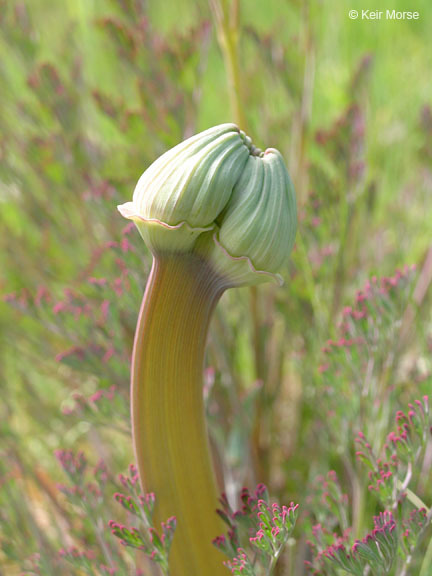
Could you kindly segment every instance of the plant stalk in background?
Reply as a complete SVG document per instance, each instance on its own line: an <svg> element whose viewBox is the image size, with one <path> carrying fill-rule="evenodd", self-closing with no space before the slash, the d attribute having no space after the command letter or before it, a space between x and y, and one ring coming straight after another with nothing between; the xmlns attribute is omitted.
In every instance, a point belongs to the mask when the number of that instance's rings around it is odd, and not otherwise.
<svg viewBox="0 0 432 576"><path fill-rule="evenodd" d="M296 208L294 191L282 157L277 150L271 149L261 152L234 124L224 124L194 136L164 154L143 174L134 192L133 201L119 207L122 214L134 221L154 257L153 266L144 296L136 332L132 364L131 402L133 437L138 470L145 490L155 492L159 503L155 513L158 520L175 514L177 527L170 558L170 568L172 576L189 576L193 574L225 574L221 554L211 543L222 530L216 512L218 497L207 437L202 390L202 375L206 340L211 314L224 290L230 287L258 284L267 281L281 281L277 272L286 261L293 246L296 227Z"/></svg>

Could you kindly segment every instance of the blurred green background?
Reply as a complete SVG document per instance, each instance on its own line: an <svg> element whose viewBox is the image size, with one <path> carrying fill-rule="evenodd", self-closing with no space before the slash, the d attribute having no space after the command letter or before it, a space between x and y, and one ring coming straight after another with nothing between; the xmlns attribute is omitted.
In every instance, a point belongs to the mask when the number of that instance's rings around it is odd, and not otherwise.
<svg viewBox="0 0 432 576"><path fill-rule="evenodd" d="M246 288L224 297L210 335L208 366L216 366L215 403L226 411L210 419L214 436L232 471L233 489L253 480L267 481L276 496L300 499L310 477L334 464L345 449L352 457L352 447L337 443L331 433L320 435L323 419L319 366L322 345L336 335L342 311L369 276L385 276L409 263L418 265L416 316L425 322L406 339L391 373L394 406L430 389L430 379L418 384L410 374L429 374L430 320L428 288L431 280L432 186L432 9L429 1L381 1L374 9L418 10L418 21L351 20L347 12L371 8L366 1L240 0L238 19L224 0L240 81L238 92L230 90L229 64L210 2L203 1L107 0L24 1L0 0L0 287L4 302L0 303L0 454L0 492L4 572L13 575L32 553L45 549L47 559L55 555L59 520L71 512L63 501L57 501L55 484L61 476L52 453L57 448L83 448L94 463L102 455L115 477L132 459L128 428L129 358L137 310L151 261L142 243L117 213L116 205L129 200L138 177L157 156L189 135L221 122L239 121L233 101L243 110L243 127L257 146L279 148L286 159L298 193L299 227L296 250L285 271L286 285L280 292L266 287L251 295ZM77 400L116 385L117 405L74 409ZM64 521L70 542L77 541L81 521ZM47 560L42 574L69 573ZM276 406L285 411L275 419ZM365 426L359 411L357 426ZM391 416L380 413L385 425ZM47 531L41 542L40 527Z"/></svg>

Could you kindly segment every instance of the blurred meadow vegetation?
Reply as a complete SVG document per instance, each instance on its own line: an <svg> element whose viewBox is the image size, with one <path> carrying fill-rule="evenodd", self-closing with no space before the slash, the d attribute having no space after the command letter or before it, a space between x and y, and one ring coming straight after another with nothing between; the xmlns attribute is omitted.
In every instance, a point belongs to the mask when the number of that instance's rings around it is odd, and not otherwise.
<svg viewBox="0 0 432 576"><path fill-rule="evenodd" d="M391 429L396 411L431 391L432 169L432 11L429 0L419 0L408 9L420 11L419 21L350 21L347 12L366 2L299 0L196 1L158 2L154 0L69 0L65 2L1 0L0 5L0 302L0 574L126 574L135 565L110 534L107 521L123 515L113 499L118 477L133 460L129 428L129 362L136 318L151 259L136 231L119 216L115 206L130 199L138 177L157 156L183 139L212 125L238 120L258 147L277 147L285 157L296 188L299 218L296 248L284 271L284 288L240 289L224 296L212 324L205 377L209 427L220 472L233 499L243 486L264 482L275 499L301 503L300 527L279 574L304 574L303 561L311 557L304 534L321 517L314 490L317 477L335 469L349 499L348 515L356 539L372 528L372 515L381 510L379 500L368 492L368 476L355 457L354 437L360 430L372 436L378 451ZM326 378L328 341L338 341L346 307L355 306L357 292L372 278L397 278L385 306L370 306L374 333L364 354L344 354ZM64 488L65 476L54 455L57 450L83 451L88 463L79 493ZM431 506L431 442L411 488ZM91 570L64 560L58 550L75 546L95 555ZM227 6L231 59L221 47L214 6ZM407 9L403 0L383 1L380 9ZM239 64L237 92L230 84L230 65ZM394 271L413 265L402 285ZM411 573L420 574L426 543ZM138 561L143 574L157 574ZM337 522L324 517L333 530L338 531Z"/></svg>

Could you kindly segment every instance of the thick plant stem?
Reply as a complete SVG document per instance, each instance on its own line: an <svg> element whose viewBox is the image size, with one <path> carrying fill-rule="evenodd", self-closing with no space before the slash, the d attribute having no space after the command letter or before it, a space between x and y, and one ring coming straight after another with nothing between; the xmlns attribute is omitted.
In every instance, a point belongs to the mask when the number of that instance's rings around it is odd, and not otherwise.
<svg viewBox="0 0 432 576"><path fill-rule="evenodd" d="M209 448L203 403L202 378L206 340L211 314L225 287L224 282L214 273L206 262L194 254L171 254L155 258L140 312L135 338L132 368L131 405L133 435L136 460L144 490L154 492L157 499L155 519L158 523L174 515L177 519L177 527L170 554L170 576L185 576L224 575L223 556L212 544L212 539L223 533L224 527L216 513L218 493L215 481Z"/></svg>

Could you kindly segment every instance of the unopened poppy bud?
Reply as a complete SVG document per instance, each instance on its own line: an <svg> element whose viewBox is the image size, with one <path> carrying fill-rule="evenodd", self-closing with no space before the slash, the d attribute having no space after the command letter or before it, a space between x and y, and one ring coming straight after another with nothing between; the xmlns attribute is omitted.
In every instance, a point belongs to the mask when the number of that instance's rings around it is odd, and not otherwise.
<svg viewBox="0 0 432 576"><path fill-rule="evenodd" d="M144 172L134 190L133 201L118 207L122 215L134 220L144 240L154 254L196 252L209 261L216 272L225 279L227 287L254 284L270 280L281 282L279 271L288 258L293 246L296 230L296 210L295 193L281 154L276 149L268 149L264 153L253 145L251 139L233 124L224 124L205 131L187 140L165 153Z"/></svg>
<svg viewBox="0 0 432 576"><path fill-rule="evenodd" d="M215 227L215 220L225 207L231 195L234 185L241 175L250 153L250 146L245 137L234 124L224 124L209 129L186 140L165 153L145 171L138 182L133 195L133 201L118 207L123 216L134 220L147 245L154 252L189 251L199 235Z"/></svg>
<svg viewBox="0 0 432 576"><path fill-rule="evenodd" d="M215 245L211 254L213 265L219 273L225 275L234 285L255 284L270 280L280 281L279 271L287 260L294 245L297 219L294 189L281 154L276 149L269 149L257 156L250 156L242 173L234 188L232 196L222 216L218 221L220 228L214 236Z"/></svg>

